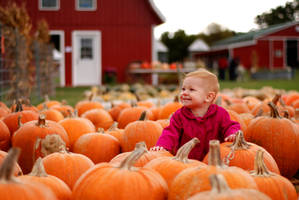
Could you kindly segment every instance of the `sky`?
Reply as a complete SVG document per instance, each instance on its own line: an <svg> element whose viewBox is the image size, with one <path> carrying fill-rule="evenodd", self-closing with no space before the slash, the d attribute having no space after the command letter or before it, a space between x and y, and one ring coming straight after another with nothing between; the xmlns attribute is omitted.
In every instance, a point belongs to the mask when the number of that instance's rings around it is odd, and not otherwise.
<svg viewBox="0 0 299 200"><path fill-rule="evenodd" d="M278 6L284 6L286 2L290 2L292 0L153 0L153 2L165 19L165 23L155 27L154 32L155 38L159 38L162 33L167 31L173 33L180 29L184 30L186 34L197 34L205 31L208 25L212 23L216 23L233 31L240 32L247 32L253 29L257 29L258 27L254 22L255 17L258 15L271 10L271 8L275 8Z"/></svg>

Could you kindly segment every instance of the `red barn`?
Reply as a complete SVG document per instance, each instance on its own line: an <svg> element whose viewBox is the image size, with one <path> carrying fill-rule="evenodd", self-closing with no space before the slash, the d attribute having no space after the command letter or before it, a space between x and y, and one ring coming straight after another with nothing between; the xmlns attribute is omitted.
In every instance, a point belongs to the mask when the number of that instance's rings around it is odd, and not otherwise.
<svg viewBox="0 0 299 200"><path fill-rule="evenodd" d="M36 25L38 20L45 19L49 24L51 39L55 44L56 48L62 53L60 69L60 80L62 86L96 85L101 84L105 74L112 69L116 73L118 82L125 81L126 68L129 62L138 60L151 62L154 51L153 47L154 39L153 28L157 25L163 23L164 19L151 0L55 0L27 0L26 7L34 25ZM15 0L16 2L20 3L24 0Z"/></svg>
<svg viewBox="0 0 299 200"><path fill-rule="evenodd" d="M271 69L276 68L282 68L287 66L298 67L299 59L299 21L271 26L267 28L242 34L217 42L212 46L210 51L197 54L196 57L204 60L208 60L208 65L211 65L212 62L220 57L225 56L229 58L239 58L241 64L248 69L254 66Z"/></svg>

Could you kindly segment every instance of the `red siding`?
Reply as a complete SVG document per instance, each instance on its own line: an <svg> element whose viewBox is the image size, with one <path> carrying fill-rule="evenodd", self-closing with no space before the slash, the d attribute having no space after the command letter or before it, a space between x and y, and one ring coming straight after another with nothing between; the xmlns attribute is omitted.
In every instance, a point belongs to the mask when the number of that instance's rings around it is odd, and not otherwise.
<svg viewBox="0 0 299 200"><path fill-rule="evenodd" d="M238 57L240 59L240 63L246 68L249 69L252 65L252 58L253 52L255 48L255 47L253 44L252 46L248 46L239 48L235 48L233 53L234 57Z"/></svg>
<svg viewBox="0 0 299 200"><path fill-rule="evenodd" d="M276 68L280 68L284 66L284 41L273 41L273 52L272 57L273 67Z"/></svg>
<svg viewBox="0 0 299 200"><path fill-rule="evenodd" d="M79 11L75 10L75 4L76 0L60 0L60 9L57 11L42 11L38 10L38 0L31 0L26 2L27 9L35 26L37 21L43 18L47 20L50 30L61 30L65 31L65 46L72 46L72 31L77 30L96 30L101 31L101 39L102 75L104 75L105 68L109 67L113 67L117 69L117 79L122 82L125 81L125 73L128 63L134 60L140 60L151 61L152 45L152 25L163 23L151 7L148 0L97 0L97 11ZM72 53L65 53L65 78L67 87L72 85ZM23 2L23 0L14 0L17 2Z"/></svg>

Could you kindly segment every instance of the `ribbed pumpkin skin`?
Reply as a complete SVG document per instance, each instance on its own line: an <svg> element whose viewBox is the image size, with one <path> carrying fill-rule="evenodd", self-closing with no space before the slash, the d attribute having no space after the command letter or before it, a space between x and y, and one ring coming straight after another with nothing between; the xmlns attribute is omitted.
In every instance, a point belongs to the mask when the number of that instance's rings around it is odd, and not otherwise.
<svg viewBox="0 0 299 200"><path fill-rule="evenodd" d="M72 200L95 200L97 199L114 200L163 200L167 199L167 186L165 182L161 176L156 172L152 170L141 168L137 170L132 170L121 169L114 167L107 163L102 163L97 165L86 173L80 177L73 190Z"/></svg>
<svg viewBox="0 0 299 200"><path fill-rule="evenodd" d="M38 138L42 139L51 134L56 134L60 136L61 138L65 143L68 148L69 144L69 139L67 134L63 127L56 122L49 120L46 121L46 126L38 126L38 120L33 120L35 121L31 121L24 124L16 131L12 137L12 146L15 147L19 147L21 150L19 161L18 161L24 173L25 174L29 173L31 170L35 161L35 152L34 150L36 141Z"/></svg>
<svg viewBox="0 0 299 200"><path fill-rule="evenodd" d="M114 157L120 153L120 144L118 140L114 137L108 134L100 133L87 133L89 134L85 134L78 138L73 147L73 152L82 154L88 157L96 164L102 162L108 162Z"/></svg>
<svg viewBox="0 0 299 200"><path fill-rule="evenodd" d="M0 150L7 151L9 149L10 145L10 141L11 137L10 136L10 132L6 124L1 120L0 121Z"/></svg>
<svg viewBox="0 0 299 200"><path fill-rule="evenodd" d="M51 154L47 156L42 159L43 161L44 167L47 174L55 176L61 179L62 180L72 189L75 183L82 174L89 169L94 166L94 163L87 157L83 155L75 153L60 153L56 152Z"/></svg>
<svg viewBox="0 0 299 200"><path fill-rule="evenodd" d="M15 163L15 165L14 174L13 172L14 176L18 176L23 174L21 169L19 165L17 164L19 163ZM7 152L3 151L0 150L0 167L4 159L7 155Z"/></svg>
<svg viewBox="0 0 299 200"><path fill-rule="evenodd" d="M39 115L35 112L30 110L25 110L23 111L11 113L6 116L3 118L3 122L6 124L10 131L10 134L13 135L15 131L19 128L18 121L18 117L21 116L21 123L25 123L33 120L37 120Z"/></svg>
<svg viewBox="0 0 299 200"><path fill-rule="evenodd" d="M234 166L239 167L247 171L250 171L254 169L254 161L256 154L259 149L263 149L265 152L264 157L264 161L266 165L269 170L278 174L280 174L280 172L276 162L272 156L263 148L255 144L247 142L250 146L249 149L241 150L235 150L233 154L233 159L229 161L229 166ZM220 145L220 152L221 160L222 160L230 153L231 149L231 148L228 146L232 144L232 142L225 142L221 144ZM208 164L208 159L209 153L208 153L203 160L204 163Z"/></svg>
<svg viewBox="0 0 299 200"><path fill-rule="evenodd" d="M72 147L77 139L82 135L88 133L96 132L95 126L93 124L90 120L82 117L76 117L72 118L66 118L58 122L65 130L67 132L70 142L70 147L72 151Z"/></svg>
<svg viewBox="0 0 299 200"><path fill-rule="evenodd" d="M182 107L182 104L178 102L168 102L168 103L164 105L161 109L159 113L159 115L158 119L168 119L172 113L176 112L176 111Z"/></svg>
<svg viewBox="0 0 299 200"><path fill-rule="evenodd" d="M82 101L78 102L75 106L75 108L78 112L78 116L80 116L85 112L89 110L99 108L99 109L103 108L103 106L100 102L94 101Z"/></svg>
<svg viewBox="0 0 299 200"><path fill-rule="evenodd" d="M92 109L87 111L83 114L81 116L90 120L94 125L97 131L99 128L103 128L105 130L107 130L114 122L113 118L111 116L106 110L102 109Z"/></svg>
<svg viewBox="0 0 299 200"><path fill-rule="evenodd" d="M170 152L166 151L148 151L142 155L135 163L134 166L137 167L142 167L152 160L157 158L160 157L168 157L173 156ZM130 152L124 152L120 154L119 154L112 159L109 163L113 165L117 166L132 153Z"/></svg>
<svg viewBox="0 0 299 200"><path fill-rule="evenodd" d="M170 186L173 180L179 173L185 169L193 167L197 167L206 166L206 164L196 160L191 160L190 158L188 163L186 163L173 159L173 157L160 157L156 158L147 163L144 167L147 168L152 169L156 171L164 178L170 188Z"/></svg>
<svg viewBox="0 0 299 200"><path fill-rule="evenodd" d="M22 180L20 184L20 182L14 183L16 182L2 183L0 181L0 188L1 200L58 200L57 198L51 190L42 184L41 184L37 182L30 182L26 180Z"/></svg>
<svg viewBox="0 0 299 200"><path fill-rule="evenodd" d="M154 117L151 111L146 107L138 106L136 107L132 107L123 109L120 113L117 120L118 124L118 128L123 129L130 123L133 122L137 121L140 117L143 111L146 111L147 113L147 117L149 120L153 120L154 118Z"/></svg>
<svg viewBox="0 0 299 200"><path fill-rule="evenodd" d="M253 176L254 179L258 187L258 190L268 195L273 200L297 200L297 194L295 188L289 180L284 177L277 174L273 174L269 177L257 176Z"/></svg>
<svg viewBox="0 0 299 200"><path fill-rule="evenodd" d="M235 167L230 167L222 168L214 166L208 165L207 167L197 168L187 168L177 175L169 189L169 196L168 200L181 200L186 199L199 192L210 190L211 186L209 182L209 176L213 174L222 174L225 178L228 184L231 189L240 188L257 189L257 186L252 177L245 171L239 168Z"/></svg>
<svg viewBox="0 0 299 200"><path fill-rule="evenodd" d="M64 119L64 117L62 113L57 110L53 109L47 109L40 112L40 113L44 114L46 116L46 120L51 120L57 122L58 122Z"/></svg>
<svg viewBox="0 0 299 200"><path fill-rule="evenodd" d="M292 177L297 171L299 167L299 161L298 157L299 153L299 130L296 124L285 118L274 118L266 116L262 116L252 120L248 127L245 137L247 141L251 142L263 147L272 155L276 162L279 168L281 175L288 177Z"/></svg>
<svg viewBox="0 0 299 200"><path fill-rule="evenodd" d="M163 130L162 126L158 123L154 121L148 120L144 120L146 121L138 121L132 122L125 127L124 131L124 135L122 143L121 142L122 151L125 152L134 150L136 143L143 141L145 142L147 147L149 148L154 147Z"/></svg>
<svg viewBox="0 0 299 200"><path fill-rule="evenodd" d="M38 182L45 185L51 189L52 191L56 196L58 200L69 200L71 199L71 195L72 193L69 187L63 181L58 178L54 176L49 175L46 177L39 177L33 176L26 175L22 176L19 176L18 179L21 180L25 180L29 182L34 182L32 181Z"/></svg>

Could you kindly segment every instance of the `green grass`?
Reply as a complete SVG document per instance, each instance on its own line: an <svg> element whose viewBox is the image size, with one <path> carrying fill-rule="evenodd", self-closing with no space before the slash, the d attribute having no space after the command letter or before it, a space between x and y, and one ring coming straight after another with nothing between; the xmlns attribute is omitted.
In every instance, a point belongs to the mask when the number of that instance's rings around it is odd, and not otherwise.
<svg viewBox="0 0 299 200"><path fill-rule="evenodd" d="M299 71L297 70L296 74L294 79L290 80L253 80L248 77L247 75L246 80L246 81L242 82L234 81L220 81L220 85L221 89L229 88L231 89L235 88L240 87L248 89L260 89L263 87L268 86L272 87L276 89L291 90L299 90ZM65 100L69 103L67 104L74 106L76 103L84 98L84 91L89 90L90 90L90 87L60 87L56 88L56 95L49 98L51 99L61 101L61 100ZM36 103L32 103L35 105L41 101L33 101Z"/></svg>

